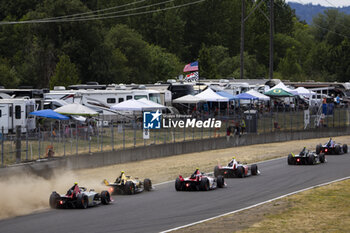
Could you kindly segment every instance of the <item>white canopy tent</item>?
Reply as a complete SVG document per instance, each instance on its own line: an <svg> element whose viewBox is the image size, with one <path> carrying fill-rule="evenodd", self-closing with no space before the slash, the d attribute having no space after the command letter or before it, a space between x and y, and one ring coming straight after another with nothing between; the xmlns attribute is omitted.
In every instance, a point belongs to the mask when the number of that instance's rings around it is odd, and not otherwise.
<svg viewBox="0 0 350 233"><path fill-rule="evenodd" d="M164 106L151 101L139 99L139 100L130 99L130 100L125 101L114 105L110 108L113 110L120 111L139 111L157 109L162 109L167 108Z"/></svg>
<svg viewBox="0 0 350 233"><path fill-rule="evenodd" d="M225 97L221 96L213 91L212 89L208 88L206 90L194 96L196 97L204 100L210 102L229 102L229 99Z"/></svg>
<svg viewBox="0 0 350 233"><path fill-rule="evenodd" d="M297 93L295 89L288 88L283 82L281 82L279 83L267 91L273 90L279 88L283 89L283 90L295 95L297 95Z"/></svg>
<svg viewBox="0 0 350 233"><path fill-rule="evenodd" d="M263 94L255 90L252 89L246 92L247 93L258 98L259 100L264 101L269 101L270 99L270 97Z"/></svg>
<svg viewBox="0 0 350 233"><path fill-rule="evenodd" d="M299 87L296 89L295 90L297 93L297 95L309 96L315 94L316 94L316 93L303 87Z"/></svg>
<svg viewBox="0 0 350 233"><path fill-rule="evenodd" d="M54 110L55 112L66 115L70 115L87 116L93 116L98 115L98 112L95 111L89 108L78 103L71 103L73 104L68 104L58 108Z"/></svg>
<svg viewBox="0 0 350 233"><path fill-rule="evenodd" d="M187 95L186 95L178 98L174 100L173 99L173 103L177 103L190 104L196 104L200 102L205 102L205 100L196 96L190 95L191 94Z"/></svg>
<svg viewBox="0 0 350 233"><path fill-rule="evenodd" d="M146 99L147 98L142 98L137 100L143 103L149 105L150 108L155 109L163 109L167 108L165 106L154 102Z"/></svg>

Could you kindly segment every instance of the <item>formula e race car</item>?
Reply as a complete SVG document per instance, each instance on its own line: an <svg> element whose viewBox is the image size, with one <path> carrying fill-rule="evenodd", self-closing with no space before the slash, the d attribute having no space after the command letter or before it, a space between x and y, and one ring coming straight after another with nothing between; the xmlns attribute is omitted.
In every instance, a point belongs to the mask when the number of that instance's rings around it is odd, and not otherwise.
<svg viewBox="0 0 350 233"><path fill-rule="evenodd" d="M326 162L325 155L326 154L318 154L314 152L308 150L304 147L302 151L298 154L296 155L292 153L288 155L287 162L288 160L288 165L312 165Z"/></svg>
<svg viewBox="0 0 350 233"><path fill-rule="evenodd" d="M126 176L123 171L122 171L120 176L118 177L114 183L109 183L105 178L103 181L106 186L109 186L109 192L112 194L125 194L130 195L143 192L144 190L149 191L152 189L152 185L151 180L146 178L143 182L141 181L137 178L133 178L130 176Z"/></svg>
<svg viewBox="0 0 350 233"><path fill-rule="evenodd" d="M50 195L49 202L51 208L80 208L85 209L89 207L101 204L108 205L111 201L110 195L107 190L100 193L98 193L93 190L87 191L85 187L80 187L75 183L67 192L65 195L60 195L55 191Z"/></svg>
<svg viewBox="0 0 350 233"><path fill-rule="evenodd" d="M323 144L318 144L316 147L316 153L318 154L322 153L327 154L337 154L337 155L342 153L346 153L348 152L348 148L347 144L340 145L342 144L336 143L330 137L330 140L326 143L322 145Z"/></svg>
<svg viewBox="0 0 350 233"><path fill-rule="evenodd" d="M177 178L176 177L175 186L176 191L206 191L218 188L222 188L226 185L224 181L224 177L220 175L217 177L215 177L210 174L201 173L197 168L196 170L191 176L187 178L183 178L181 175Z"/></svg>
<svg viewBox="0 0 350 233"><path fill-rule="evenodd" d="M241 178L253 175L257 175L260 174L260 170L259 172L258 167L256 164L249 165L241 164L242 163L236 161L234 157L228 164L227 166L215 166L214 171L214 176L217 177L220 175L224 176L226 178L232 178L236 177Z"/></svg>

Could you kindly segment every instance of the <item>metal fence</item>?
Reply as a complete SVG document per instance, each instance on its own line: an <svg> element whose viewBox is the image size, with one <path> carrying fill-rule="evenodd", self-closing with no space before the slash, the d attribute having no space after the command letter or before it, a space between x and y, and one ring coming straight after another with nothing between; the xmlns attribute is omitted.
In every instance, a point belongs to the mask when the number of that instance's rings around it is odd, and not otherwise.
<svg viewBox="0 0 350 233"><path fill-rule="evenodd" d="M144 139L144 133L141 123L116 123L110 122L108 126L93 124L95 125L64 124L57 126L54 121L49 124L49 127L43 128L39 126L35 132L20 133L21 128L17 134L1 134L1 166L53 157L70 156L97 152L121 150L128 148L158 144L174 143L184 141L226 136L238 136L249 133L261 134L265 133L283 131L296 131L313 128L328 127L341 127L349 125L349 108L336 108L332 115L328 115L320 118L319 115L311 114L309 118L305 116L305 111L286 111L285 109L266 112L258 112L257 114L243 113L233 113L226 115L216 115L215 118L221 120L222 123L220 128L166 128L149 130L149 139ZM197 116L197 119L205 120L215 116L205 115ZM309 119L309 124L305 124L305 120Z"/></svg>

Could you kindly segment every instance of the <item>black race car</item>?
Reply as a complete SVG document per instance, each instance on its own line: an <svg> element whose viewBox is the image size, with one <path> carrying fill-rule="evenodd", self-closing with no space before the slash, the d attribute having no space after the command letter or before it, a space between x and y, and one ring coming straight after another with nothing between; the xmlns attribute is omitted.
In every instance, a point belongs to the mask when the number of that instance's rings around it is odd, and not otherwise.
<svg viewBox="0 0 350 233"><path fill-rule="evenodd" d="M143 192L144 190L149 191L153 189L151 180L146 178L143 182L137 178L133 178L130 176L125 175L124 171L122 171L120 175L116 180L114 183L109 183L105 178L103 181L106 186L110 187L108 191L112 194L122 194L130 195Z"/></svg>
<svg viewBox="0 0 350 233"><path fill-rule="evenodd" d="M296 155L292 153L288 155L288 160L287 158L288 164L289 165L312 165L326 162L325 155L326 154L318 154L314 152L308 150L304 147L302 151L298 154Z"/></svg>
<svg viewBox="0 0 350 233"><path fill-rule="evenodd" d="M327 154L337 154L337 155L342 153L346 153L348 152L348 148L347 144L340 145L342 144L336 143L330 137L330 140L326 143L322 145L323 144L318 144L316 147L316 153L318 154L322 153Z"/></svg>

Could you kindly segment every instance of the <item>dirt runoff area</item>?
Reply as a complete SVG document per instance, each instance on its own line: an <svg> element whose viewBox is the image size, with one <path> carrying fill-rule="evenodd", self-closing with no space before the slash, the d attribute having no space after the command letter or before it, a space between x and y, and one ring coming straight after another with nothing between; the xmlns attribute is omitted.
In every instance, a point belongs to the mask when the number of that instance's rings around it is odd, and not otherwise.
<svg viewBox="0 0 350 233"><path fill-rule="evenodd" d="M113 182L122 170L126 172L125 173L141 179L150 178L154 184L175 179L180 174L187 176L191 174L197 166L201 171L212 172L214 167L219 164L226 164L234 155L238 161L250 163L286 156L291 152L298 153L304 145L309 149L315 150L315 146L321 142L326 142L329 138L320 138L307 140L263 144L246 146L180 155L142 161L114 165L91 169L84 169L72 171L69 170L57 171L51 179L47 180L31 174L24 174L20 176L0 178L0 200L8 200L5 202L0 202L0 219L22 215L31 213L35 211L47 209L49 196L53 190L63 194L75 182L82 186L100 191L107 188L102 183L103 178ZM336 142L345 143L350 141L350 136L333 137ZM25 195L17 190L31 190Z"/></svg>

